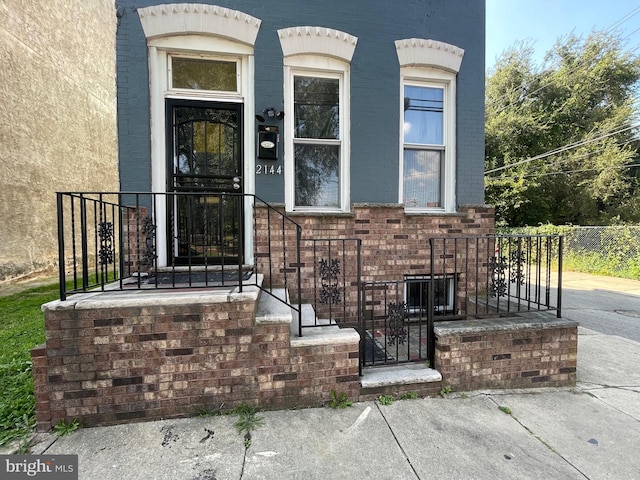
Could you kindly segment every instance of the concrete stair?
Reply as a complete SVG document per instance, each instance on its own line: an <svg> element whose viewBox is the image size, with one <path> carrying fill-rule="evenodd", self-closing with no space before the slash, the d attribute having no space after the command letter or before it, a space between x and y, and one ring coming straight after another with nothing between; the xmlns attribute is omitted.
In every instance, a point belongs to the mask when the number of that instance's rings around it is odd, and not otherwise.
<svg viewBox="0 0 640 480"><path fill-rule="evenodd" d="M314 345L335 344L353 340L355 335L359 340L359 335L354 328L342 328L326 319L317 319L312 304L302 304L302 336L298 336L297 312L281 301L262 291L256 308L256 323L289 323L291 328L291 347L298 347ZM361 379L362 394L370 393L374 395L381 392L406 390L403 386L419 390L437 391L441 388L442 376L437 370L428 367L423 363L407 363L397 365L378 367L371 367L363 369ZM280 299L288 301L288 295L285 289L274 289L272 293Z"/></svg>

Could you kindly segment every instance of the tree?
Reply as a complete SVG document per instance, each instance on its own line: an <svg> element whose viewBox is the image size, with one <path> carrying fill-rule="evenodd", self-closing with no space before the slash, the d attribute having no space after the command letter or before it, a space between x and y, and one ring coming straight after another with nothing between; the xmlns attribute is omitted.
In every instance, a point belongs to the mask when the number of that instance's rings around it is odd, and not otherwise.
<svg viewBox="0 0 640 480"><path fill-rule="evenodd" d="M542 66L538 68L532 61L533 48L527 43L520 43L504 53L487 79L486 98L486 201L495 206L498 223L514 226L530 225L539 223L606 224L615 221L636 221L640 219L640 207L637 200L640 187L633 169L628 167L638 156L638 145L636 140L638 112L634 97L640 78L640 60L624 50L621 41L611 34L595 31L584 40L573 35L561 38L547 55Z"/></svg>

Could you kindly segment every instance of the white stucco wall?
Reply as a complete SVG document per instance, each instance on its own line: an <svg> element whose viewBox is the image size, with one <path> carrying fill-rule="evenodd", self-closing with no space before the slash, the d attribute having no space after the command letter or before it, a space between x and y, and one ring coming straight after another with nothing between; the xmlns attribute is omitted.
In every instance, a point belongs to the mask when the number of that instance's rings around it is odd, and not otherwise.
<svg viewBox="0 0 640 480"><path fill-rule="evenodd" d="M0 195L0 281L53 267L57 260L56 191L118 191L115 72L115 37L117 21L113 0L48 0L44 1L0 0Z"/></svg>

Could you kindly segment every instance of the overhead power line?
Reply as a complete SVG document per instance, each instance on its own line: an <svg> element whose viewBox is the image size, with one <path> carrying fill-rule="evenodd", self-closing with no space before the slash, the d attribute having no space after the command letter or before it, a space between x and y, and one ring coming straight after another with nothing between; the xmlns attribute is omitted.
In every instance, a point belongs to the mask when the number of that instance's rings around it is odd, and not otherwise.
<svg viewBox="0 0 640 480"><path fill-rule="evenodd" d="M636 167L640 167L640 163L635 163L633 164L627 164L623 165L606 167L598 169L598 168L568 170L552 172L543 172L527 174L522 176L522 178L526 178L557 175L572 173L582 173L587 172L629 168ZM507 178L512 179L519 178L521 177L510 176L512 177L500 177L502 180Z"/></svg>
<svg viewBox="0 0 640 480"><path fill-rule="evenodd" d="M485 176L488 174L504 170L523 164L538 160L551 156L589 144L632 129L640 126L640 124L632 124L632 125L615 131L611 131L608 133L595 138L581 141L563 146L551 151L546 152L529 158L500 167L485 171Z"/></svg>

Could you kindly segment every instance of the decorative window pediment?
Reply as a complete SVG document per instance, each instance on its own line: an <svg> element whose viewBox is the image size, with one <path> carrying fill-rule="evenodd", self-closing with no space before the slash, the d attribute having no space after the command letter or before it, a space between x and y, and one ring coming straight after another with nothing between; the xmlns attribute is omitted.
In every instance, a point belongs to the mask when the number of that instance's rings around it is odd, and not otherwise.
<svg viewBox="0 0 640 480"><path fill-rule="evenodd" d="M217 6L193 3L177 3L157 5L138 9L138 12L146 38L152 38L175 35L192 34L210 35L223 37L254 46L261 20L239 11Z"/></svg>
<svg viewBox="0 0 640 480"><path fill-rule="evenodd" d="M350 63L354 53L357 42L357 37L351 35L337 30L323 27L299 26L278 30L280 42L284 57L302 54L313 54L333 57Z"/></svg>
<svg viewBox="0 0 640 480"><path fill-rule="evenodd" d="M396 48L399 61L401 67L413 66L420 67L432 67L439 68L456 73L459 71L462 60L464 54L464 50L453 45L438 41L427 39L409 38L395 41Z"/></svg>

